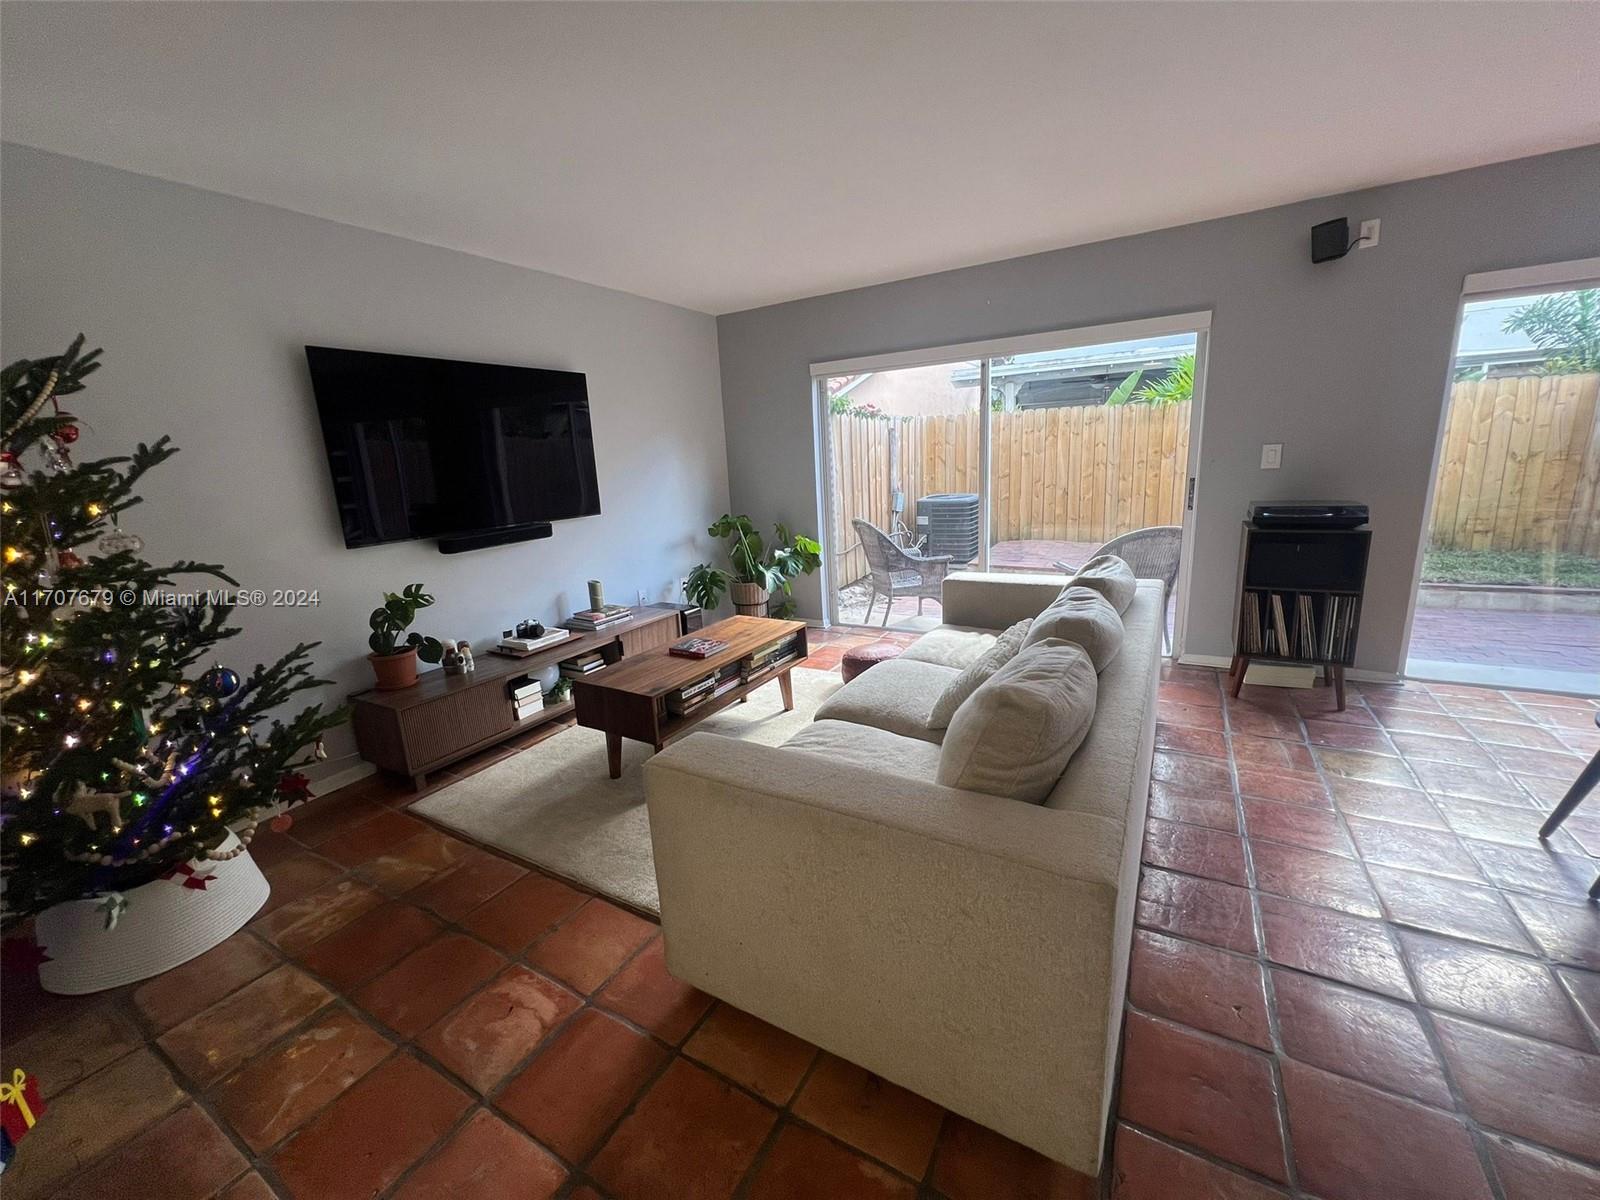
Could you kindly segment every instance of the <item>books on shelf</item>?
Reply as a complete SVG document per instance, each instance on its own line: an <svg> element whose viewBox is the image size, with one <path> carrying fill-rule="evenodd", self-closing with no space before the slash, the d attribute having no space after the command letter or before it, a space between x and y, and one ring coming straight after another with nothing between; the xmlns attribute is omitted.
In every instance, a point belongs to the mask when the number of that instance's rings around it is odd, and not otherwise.
<svg viewBox="0 0 1600 1200"><path fill-rule="evenodd" d="M708 658L727 649L730 644L719 639L703 637L688 637L668 646L669 653L676 656L697 659Z"/></svg>
<svg viewBox="0 0 1600 1200"><path fill-rule="evenodd" d="M763 678L779 667L800 657L800 636L796 632L760 648L744 658L741 663L744 680L750 682Z"/></svg>
<svg viewBox="0 0 1600 1200"><path fill-rule="evenodd" d="M542 693L523 699L512 702L515 720L521 720L542 710L545 706L545 701Z"/></svg>
<svg viewBox="0 0 1600 1200"><path fill-rule="evenodd" d="M599 651L593 651L559 663L559 670L562 675L571 678L582 678L604 668L607 664Z"/></svg>
<svg viewBox="0 0 1600 1200"><path fill-rule="evenodd" d="M740 685L743 680L739 663L733 663L668 693L665 699L667 711L673 716L682 716L694 711L703 705L726 694Z"/></svg>
<svg viewBox="0 0 1600 1200"><path fill-rule="evenodd" d="M1258 590L1245 590L1241 598L1237 649L1240 654L1318 662L1347 663L1353 654L1360 601L1355 594Z"/></svg>
<svg viewBox="0 0 1600 1200"><path fill-rule="evenodd" d="M596 630L629 619L632 615L632 610L626 606L616 605L607 605L602 608L580 611L573 614L565 624L570 628L584 630Z"/></svg>

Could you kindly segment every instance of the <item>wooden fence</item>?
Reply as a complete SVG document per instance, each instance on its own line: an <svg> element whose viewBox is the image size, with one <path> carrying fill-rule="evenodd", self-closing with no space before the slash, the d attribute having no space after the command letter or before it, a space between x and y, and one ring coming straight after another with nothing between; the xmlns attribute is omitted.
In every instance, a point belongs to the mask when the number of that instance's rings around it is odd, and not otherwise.
<svg viewBox="0 0 1600 1200"><path fill-rule="evenodd" d="M1600 374L1510 377L1459 383L1453 386L1434 495L1430 532L1431 546L1463 549L1566 551L1600 558Z"/></svg>
<svg viewBox="0 0 1600 1200"><path fill-rule="evenodd" d="M1452 390L1429 530L1432 546L1471 549L1564 551L1600 557L1600 374L1510 377L1456 384ZM1185 484L1191 405L1140 405L1049 408L992 414L992 540L1102 541L1135 528L1180 522ZM889 419L855 416L831 417L835 547L856 546L852 518L860 517L887 531L893 527L892 493L898 488L905 497L901 520L912 527L919 495L979 491L978 413ZM838 579L852 582L868 573L864 557L857 547L840 556Z"/></svg>
<svg viewBox="0 0 1600 1200"><path fill-rule="evenodd" d="M1157 407L1147 405L1063 407L992 414L991 518L994 541L1037 540L1096 542L1149 525L1180 523L1185 484L1191 404ZM914 527L916 498L930 494L980 490L978 413L954 415L888 419L859 416L831 417L835 547L854 547L857 541L851 521L859 517L886 531L893 526L892 494L898 489L906 501L900 520ZM837 559L839 582L854 581L868 573L865 558L856 547Z"/></svg>

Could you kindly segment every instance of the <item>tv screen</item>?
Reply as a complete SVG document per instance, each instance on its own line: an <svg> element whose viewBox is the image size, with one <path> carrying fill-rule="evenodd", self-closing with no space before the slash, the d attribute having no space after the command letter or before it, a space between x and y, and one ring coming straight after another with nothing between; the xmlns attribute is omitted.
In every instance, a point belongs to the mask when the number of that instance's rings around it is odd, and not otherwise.
<svg viewBox="0 0 1600 1200"><path fill-rule="evenodd" d="M515 532L557 520L597 514L600 508L586 380L581 373L309 346L305 347L346 546L359 547L417 538L454 538Z"/></svg>

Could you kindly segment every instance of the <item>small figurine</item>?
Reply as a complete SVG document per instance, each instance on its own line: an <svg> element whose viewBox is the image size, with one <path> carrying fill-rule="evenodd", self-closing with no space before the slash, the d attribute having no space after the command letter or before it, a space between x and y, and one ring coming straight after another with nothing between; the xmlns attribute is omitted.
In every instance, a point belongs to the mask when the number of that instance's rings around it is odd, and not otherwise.
<svg viewBox="0 0 1600 1200"><path fill-rule="evenodd" d="M460 675L465 673L467 669L460 653L455 644L447 641L441 662L445 675Z"/></svg>
<svg viewBox="0 0 1600 1200"><path fill-rule="evenodd" d="M469 642L465 640L461 640L456 643L456 648L463 666L463 670L469 673L475 671L475 662Z"/></svg>

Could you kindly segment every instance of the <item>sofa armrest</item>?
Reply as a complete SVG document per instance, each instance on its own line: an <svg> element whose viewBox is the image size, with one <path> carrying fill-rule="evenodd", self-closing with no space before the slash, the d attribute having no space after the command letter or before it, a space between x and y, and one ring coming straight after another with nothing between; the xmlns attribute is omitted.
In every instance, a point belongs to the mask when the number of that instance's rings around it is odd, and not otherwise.
<svg viewBox="0 0 1600 1200"><path fill-rule="evenodd" d="M1059 594L1069 581L1069 576L1011 573L956 572L947 576L944 582L941 606L943 619L947 624L988 629L1004 629L1019 621L1038 616Z"/></svg>
<svg viewBox="0 0 1600 1200"><path fill-rule="evenodd" d="M668 966L673 975L912 1090L1089 1173L1098 1167L1109 1078L1118 868L1124 830L1107 817L1049 809L891 776L795 751L698 733L649 761L644 772Z"/></svg>

